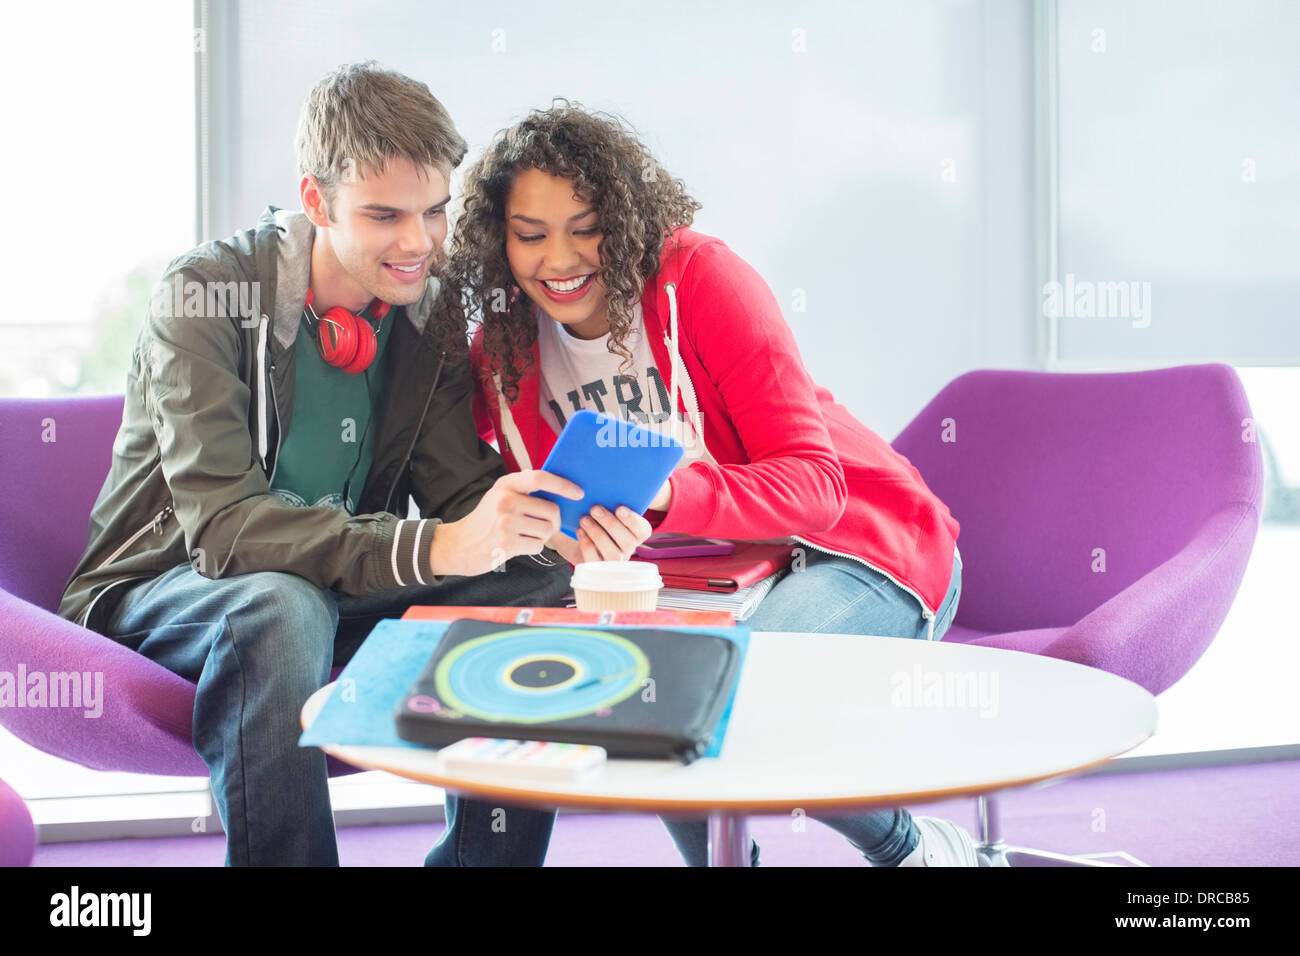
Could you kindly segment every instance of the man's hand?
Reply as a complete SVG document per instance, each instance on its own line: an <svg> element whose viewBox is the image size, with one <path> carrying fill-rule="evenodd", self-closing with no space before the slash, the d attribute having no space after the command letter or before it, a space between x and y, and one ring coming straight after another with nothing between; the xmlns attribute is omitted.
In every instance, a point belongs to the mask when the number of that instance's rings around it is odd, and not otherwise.
<svg viewBox="0 0 1300 956"><path fill-rule="evenodd" d="M456 522L440 524L435 530L430 557L435 574L472 576L487 572L518 554L538 554L553 536L560 535L560 509L555 502L531 496L532 491L543 491L576 500L583 498L584 491L572 482L546 471L532 470L502 476L483 496L472 512Z"/></svg>
<svg viewBox="0 0 1300 956"><path fill-rule="evenodd" d="M592 561L619 561L629 559L637 546L645 541L653 531L649 522L642 516L625 507L619 507L614 515L598 505L581 520L576 542L561 531L557 531L546 543L572 565Z"/></svg>

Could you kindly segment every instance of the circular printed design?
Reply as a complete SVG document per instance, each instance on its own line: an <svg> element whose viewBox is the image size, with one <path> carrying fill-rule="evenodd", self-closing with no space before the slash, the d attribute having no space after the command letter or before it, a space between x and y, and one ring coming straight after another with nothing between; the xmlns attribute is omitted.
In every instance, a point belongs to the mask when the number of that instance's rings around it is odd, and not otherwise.
<svg viewBox="0 0 1300 956"><path fill-rule="evenodd" d="M607 710L636 692L650 672L650 663L639 646L619 635L609 632L563 628L518 628L487 635L462 643L443 658L435 673L435 688L444 705L479 719L520 723L534 723L578 717Z"/></svg>

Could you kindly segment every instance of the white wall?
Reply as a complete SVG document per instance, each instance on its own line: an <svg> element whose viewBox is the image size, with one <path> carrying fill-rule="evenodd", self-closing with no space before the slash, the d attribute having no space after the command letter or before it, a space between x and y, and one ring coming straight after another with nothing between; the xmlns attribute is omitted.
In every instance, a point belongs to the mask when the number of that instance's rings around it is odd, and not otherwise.
<svg viewBox="0 0 1300 956"><path fill-rule="evenodd" d="M1029 367L1036 356L1030 5L1006 0L888 3L681 2L618 6L577 0L562 7L499 2L454 3L265 0L214 6L213 39L220 46L223 31L237 38L230 61L213 64L231 99L213 111L213 236L250 225L266 204L297 205L293 139L300 103L316 80L339 63L373 58L426 82L448 108L476 157L492 133L559 95L620 114L635 126L665 166L705 205L695 225L722 238L761 271L782 303L812 374L873 429L890 439L945 382L974 366ZM792 311L796 288L805 292L807 311Z"/></svg>

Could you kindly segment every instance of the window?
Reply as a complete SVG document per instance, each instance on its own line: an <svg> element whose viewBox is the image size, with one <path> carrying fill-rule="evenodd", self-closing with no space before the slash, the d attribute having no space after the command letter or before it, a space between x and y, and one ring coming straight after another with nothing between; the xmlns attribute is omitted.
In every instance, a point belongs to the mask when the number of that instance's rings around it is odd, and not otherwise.
<svg viewBox="0 0 1300 956"><path fill-rule="evenodd" d="M103 4L18 5L6 10L6 32L11 40L0 62L0 83L5 90L4 125L9 134L0 157L5 184L8 239L4 255L9 306L0 312L0 394L28 396L122 392L131 350L153 287L167 262L195 244L195 40L192 6L167 0L139 0L130 12L130 28L123 27L123 9ZM185 815L207 805L207 779L98 773L40 753L0 729L0 761L6 780L35 805L38 820L82 819L84 798L162 791L187 792ZM110 811L120 819L152 812L135 797Z"/></svg>
<svg viewBox="0 0 1300 956"><path fill-rule="evenodd" d="M1055 43L1057 218L1056 288L1043 294L1044 315L1056 331L1054 357L1065 368L1217 361L1253 366L1300 364L1300 324L1293 321L1300 285L1300 84L1300 18L1294 4L1272 0L1208 0L1204 3L1061 0L1045 41Z"/></svg>
<svg viewBox="0 0 1300 956"><path fill-rule="evenodd" d="M124 10L111 4L17 5L6 11L6 32L12 41L0 61L0 82L5 90L4 125L8 133L0 159L6 188L6 271L11 305L0 313L0 394L36 396L78 392L122 392L131 349L153 286L168 261L195 244L195 184L194 32L192 7L167 0L140 0L130 11L130 29L123 27Z"/></svg>

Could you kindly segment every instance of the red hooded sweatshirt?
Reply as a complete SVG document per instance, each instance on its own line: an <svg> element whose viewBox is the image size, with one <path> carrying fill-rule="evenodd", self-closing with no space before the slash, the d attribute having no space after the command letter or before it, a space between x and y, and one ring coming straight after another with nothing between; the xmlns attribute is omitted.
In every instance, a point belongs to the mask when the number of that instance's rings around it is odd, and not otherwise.
<svg viewBox="0 0 1300 956"><path fill-rule="evenodd" d="M744 540L793 537L799 544L861 562L884 574L916 597L930 626L950 584L959 525L906 458L862 424L809 377L774 295L759 274L720 240L680 228L664 243L658 272L646 282L641 303L647 339L659 370L670 369L672 403L695 428L715 462L697 461L672 473L669 510L646 513L657 531ZM533 363L520 381L517 401L506 403L484 353L480 328L471 343L477 388L473 408L480 435L490 443L499 436L501 454L510 471L540 468L558 437L540 416L540 349L533 343Z"/></svg>

